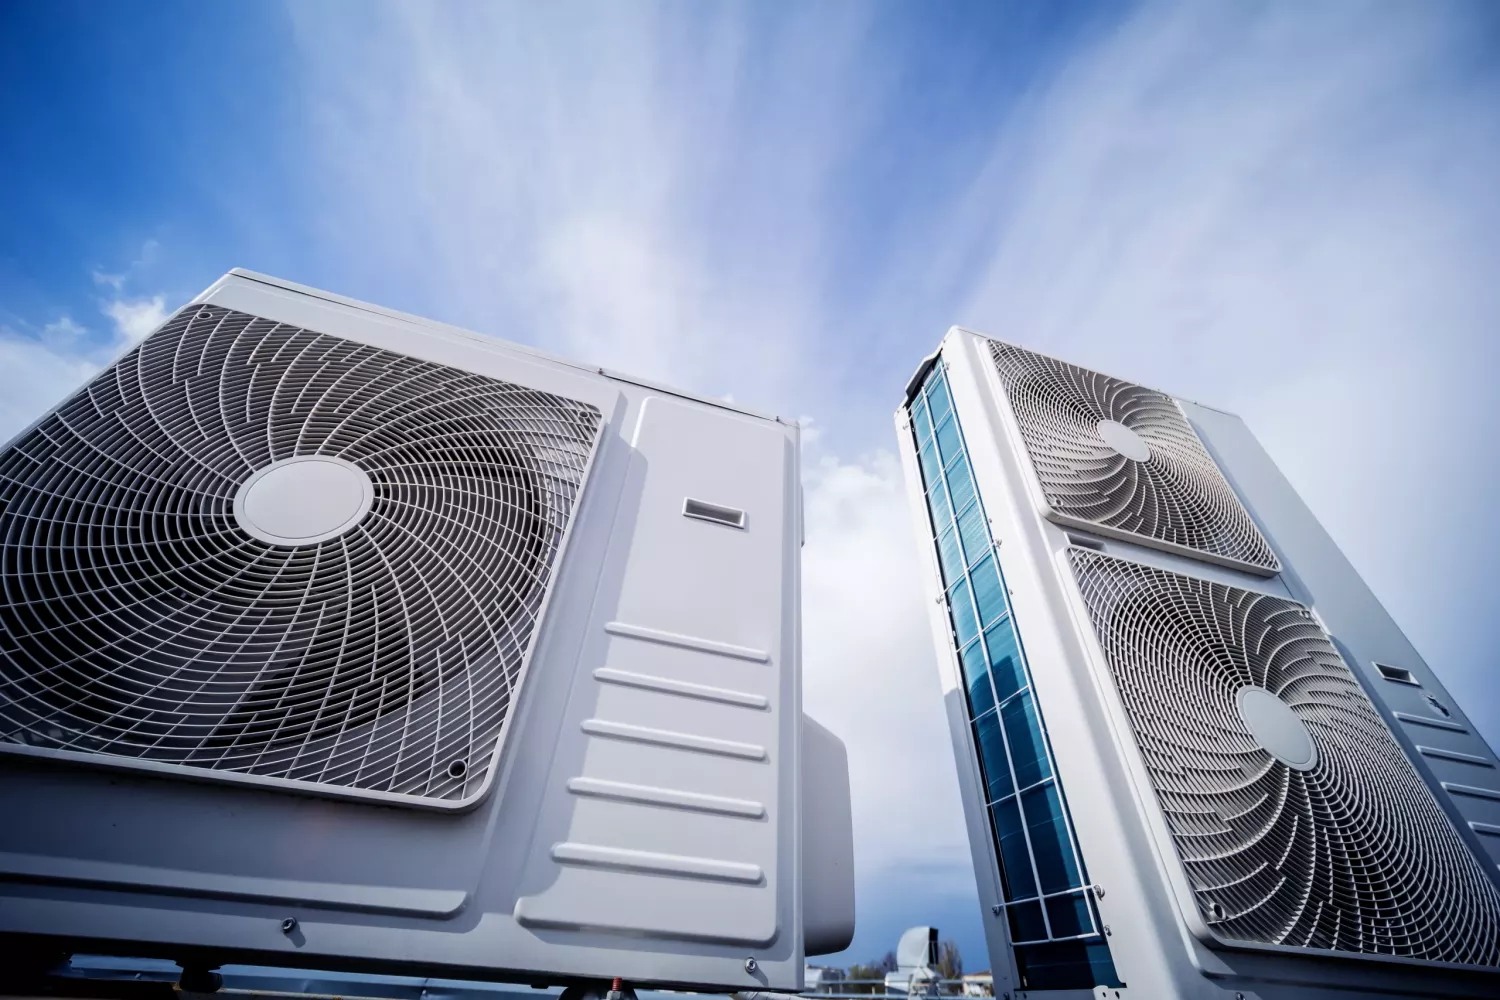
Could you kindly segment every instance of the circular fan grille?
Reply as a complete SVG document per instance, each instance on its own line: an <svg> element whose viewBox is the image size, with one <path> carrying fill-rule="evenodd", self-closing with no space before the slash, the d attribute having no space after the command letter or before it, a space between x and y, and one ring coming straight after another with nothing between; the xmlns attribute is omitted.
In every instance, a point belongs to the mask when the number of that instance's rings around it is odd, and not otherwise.
<svg viewBox="0 0 1500 1000"><path fill-rule="evenodd" d="M345 792L456 801L476 792L485 778L601 419L592 406L467 372L220 308L192 305L0 454L0 737L13 744L321 784ZM333 457L364 472L374 492L368 510L353 528L315 544L274 544L249 535L236 520L233 500L242 484L273 463L304 454Z"/></svg>
<svg viewBox="0 0 1500 1000"><path fill-rule="evenodd" d="M1500 965L1500 897L1326 635L1302 605L1072 548L1069 558L1203 920L1221 939L1479 965ZM1316 762L1307 770L1291 768L1261 747L1243 721L1235 696L1247 687L1267 690L1300 718L1316 747Z"/></svg>
<svg viewBox="0 0 1500 1000"><path fill-rule="evenodd" d="M1056 517L1128 534L1148 544L1189 550L1219 562L1260 572L1279 572L1276 557L1175 402L1167 395L993 340L989 348L1049 506ZM1144 461L1129 457L1107 439L1110 424L1123 425L1150 450Z"/></svg>

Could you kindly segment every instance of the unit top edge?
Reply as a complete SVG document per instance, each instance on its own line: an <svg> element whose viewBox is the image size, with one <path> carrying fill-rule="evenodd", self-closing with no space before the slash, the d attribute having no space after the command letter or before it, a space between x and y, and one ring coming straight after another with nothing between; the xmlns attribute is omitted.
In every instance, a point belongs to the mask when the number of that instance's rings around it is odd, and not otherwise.
<svg viewBox="0 0 1500 1000"><path fill-rule="evenodd" d="M1177 401L1238 419L1243 420L1238 413L1184 395L1157 388L1146 383L1095 369L1080 363L1015 341L989 335L966 326L952 325L946 332L939 345L938 350L924 358L907 384L905 395L901 404L903 408L910 403L921 383L931 368L942 355L947 343L956 336L966 336L985 341L991 341L1019 348L1058 362L1080 368L1159 392Z"/></svg>
<svg viewBox="0 0 1500 1000"><path fill-rule="evenodd" d="M507 350L574 370L642 387L751 417L800 429L799 421L755 409L720 398L708 396L612 369L589 365L530 346L417 315L389 308L248 269L236 267L231 269L186 304L191 305L205 302L219 289L236 280L253 285L263 285L321 300L336 305L395 320L434 332L477 342L489 348Z"/></svg>

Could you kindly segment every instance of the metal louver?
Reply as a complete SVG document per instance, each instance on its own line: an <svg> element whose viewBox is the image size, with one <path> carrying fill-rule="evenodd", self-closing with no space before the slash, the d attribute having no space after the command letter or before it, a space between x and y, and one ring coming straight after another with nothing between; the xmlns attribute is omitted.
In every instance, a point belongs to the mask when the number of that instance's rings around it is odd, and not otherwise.
<svg viewBox="0 0 1500 1000"><path fill-rule="evenodd" d="M1172 397L998 341L989 341L990 353L1011 405L1052 519L1267 576L1280 571L1277 558Z"/></svg>
<svg viewBox="0 0 1500 1000"><path fill-rule="evenodd" d="M311 782L330 793L453 807L482 790L601 424L600 411L585 403L222 308L191 305L0 454L0 749L92 759L117 766L176 767L234 780Z"/></svg>
<svg viewBox="0 0 1500 1000"><path fill-rule="evenodd" d="M1069 550L1071 565L1199 912L1220 940L1484 966L1500 966L1500 897L1322 629L1303 605L1074 548Z"/></svg>

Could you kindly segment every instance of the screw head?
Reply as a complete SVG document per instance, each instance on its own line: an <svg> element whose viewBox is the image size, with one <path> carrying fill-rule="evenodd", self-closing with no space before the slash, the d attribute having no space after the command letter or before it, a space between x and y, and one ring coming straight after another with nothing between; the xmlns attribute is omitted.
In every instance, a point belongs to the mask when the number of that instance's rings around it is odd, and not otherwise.
<svg viewBox="0 0 1500 1000"><path fill-rule="evenodd" d="M1112 936L1112 930L1109 925L1103 925L1103 931L1106 936Z"/></svg>
<svg viewBox="0 0 1500 1000"><path fill-rule="evenodd" d="M280 926L282 933L289 935L295 931L298 926L298 920L294 917L289 917L282 920Z"/></svg>
<svg viewBox="0 0 1500 1000"><path fill-rule="evenodd" d="M747 957L744 962L744 968L747 973L754 974L758 969L758 962L752 957Z"/></svg>
<svg viewBox="0 0 1500 1000"><path fill-rule="evenodd" d="M997 916L1001 915L1004 909L1002 905L998 904L994 904L991 908L993 915Z"/></svg>
<svg viewBox="0 0 1500 1000"><path fill-rule="evenodd" d="M1105 895L1105 891L1102 885L1096 883L1091 887L1096 898L1103 898Z"/></svg>

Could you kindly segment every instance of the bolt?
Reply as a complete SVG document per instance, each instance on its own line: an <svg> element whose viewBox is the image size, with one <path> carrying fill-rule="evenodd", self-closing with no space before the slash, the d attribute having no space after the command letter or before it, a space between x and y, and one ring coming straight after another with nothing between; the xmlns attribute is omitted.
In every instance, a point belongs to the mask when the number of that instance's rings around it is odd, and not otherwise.
<svg viewBox="0 0 1500 1000"><path fill-rule="evenodd" d="M1110 925L1104 925L1103 931L1106 936L1112 936L1112 931Z"/></svg>
<svg viewBox="0 0 1500 1000"><path fill-rule="evenodd" d="M758 964L752 956L745 959L744 966L745 971L750 974L754 974L758 969Z"/></svg>
<svg viewBox="0 0 1500 1000"><path fill-rule="evenodd" d="M1241 992L1237 992L1235 996L1235 1000L1245 1000L1245 995Z"/></svg>
<svg viewBox="0 0 1500 1000"><path fill-rule="evenodd" d="M991 907L993 915L998 916L1003 912L1003 906L999 904L996 904Z"/></svg>
<svg viewBox="0 0 1500 1000"><path fill-rule="evenodd" d="M280 927L283 934L288 935L292 934L298 928L298 920L294 917L287 917L281 921Z"/></svg>
<svg viewBox="0 0 1500 1000"><path fill-rule="evenodd" d="M1105 889L1099 884L1095 884L1091 887L1097 899L1105 897Z"/></svg>

